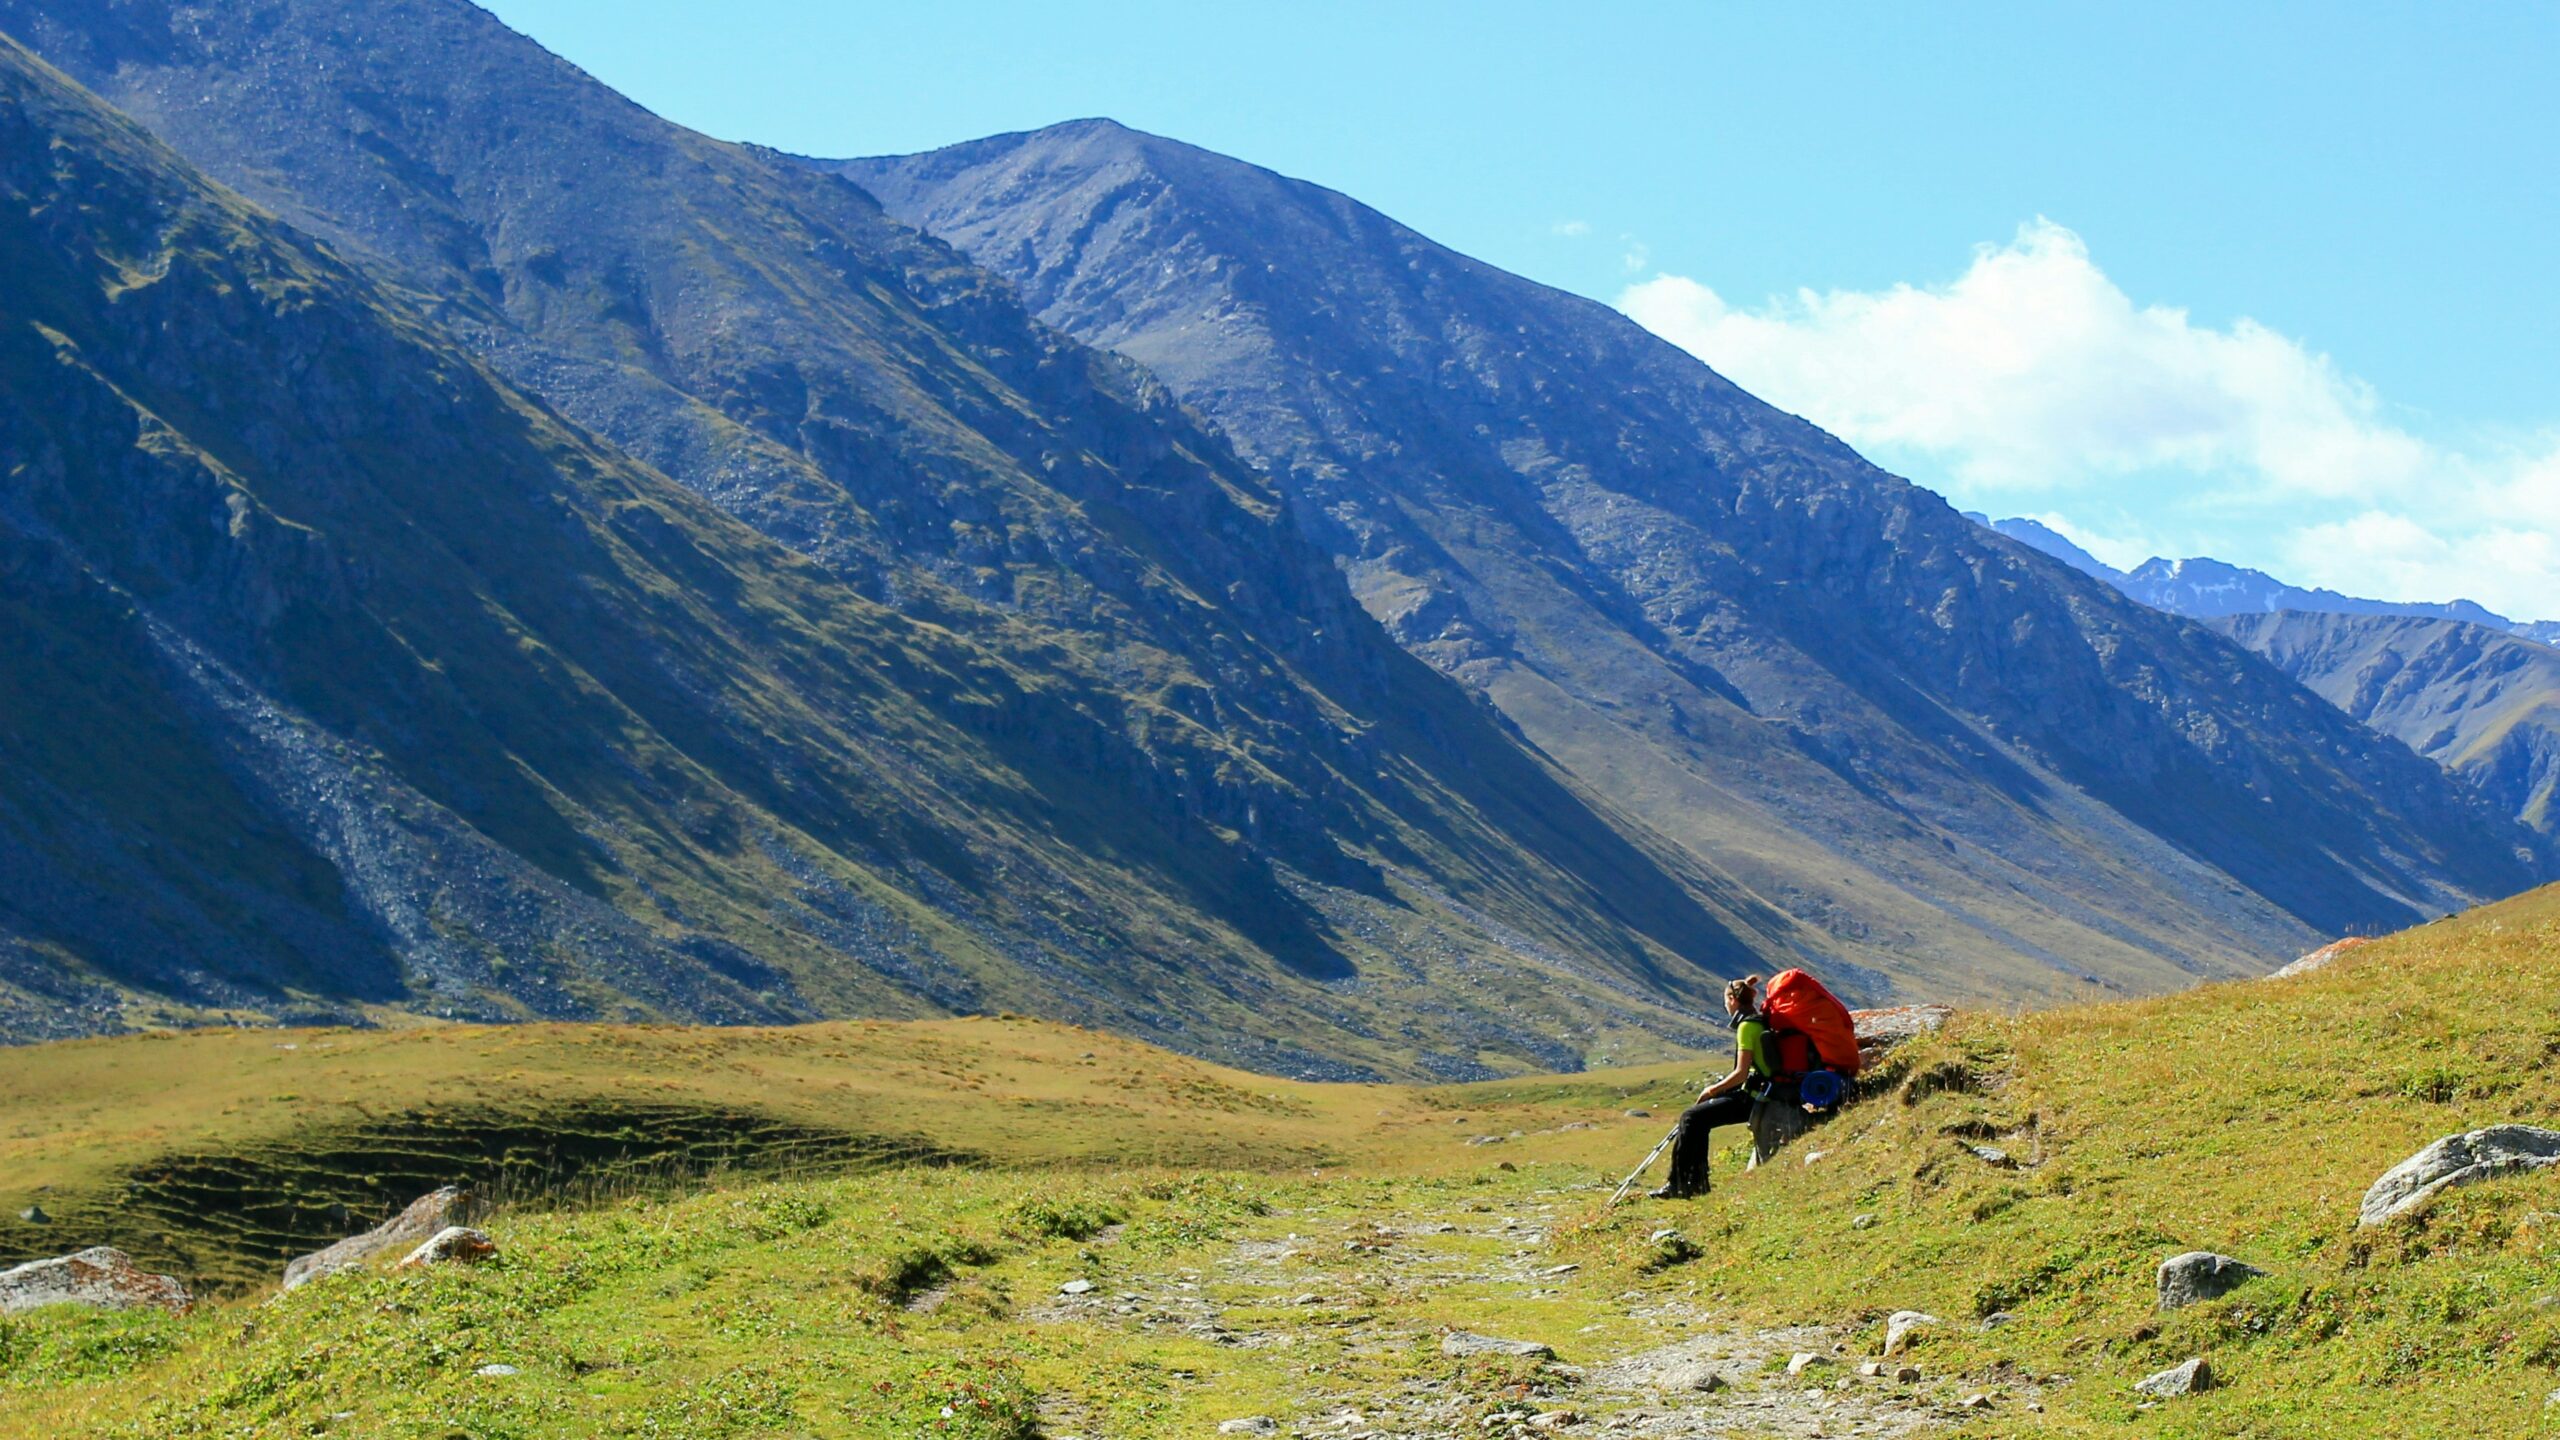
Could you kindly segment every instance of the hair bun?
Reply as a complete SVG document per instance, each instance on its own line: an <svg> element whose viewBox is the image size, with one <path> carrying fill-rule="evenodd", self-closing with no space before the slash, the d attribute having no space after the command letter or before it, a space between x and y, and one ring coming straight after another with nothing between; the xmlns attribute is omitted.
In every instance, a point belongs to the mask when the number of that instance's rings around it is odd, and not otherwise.
<svg viewBox="0 0 2560 1440"><path fill-rule="evenodd" d="M1743 983L1747 986L1756 990L1762 987L1764 980L1760 975L1755 974L1747 977Z"/></svg>

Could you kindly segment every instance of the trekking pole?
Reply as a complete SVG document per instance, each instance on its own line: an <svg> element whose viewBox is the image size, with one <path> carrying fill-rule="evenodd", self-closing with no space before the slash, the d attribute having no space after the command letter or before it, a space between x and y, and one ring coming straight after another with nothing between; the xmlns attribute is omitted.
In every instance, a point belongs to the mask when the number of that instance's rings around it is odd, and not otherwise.
<svg viewBox="0 0 2560 1440"><path fill-rule="evenodd" d="M1647 1154L1635 1170L1629 1174L1613 1194L1605 1208L1613 1208L1636 1182L1672 1142L1678 1133L1677 1125Z"/></svg>

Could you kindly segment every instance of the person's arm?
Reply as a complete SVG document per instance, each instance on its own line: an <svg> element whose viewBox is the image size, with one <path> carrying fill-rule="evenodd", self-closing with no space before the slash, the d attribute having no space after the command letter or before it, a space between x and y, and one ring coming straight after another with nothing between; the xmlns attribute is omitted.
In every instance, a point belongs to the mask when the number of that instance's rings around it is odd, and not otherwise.
<svg viewBox="0 0 2560 1440"><path fill-rule="evenodd" d="M1710 1085L1700 1093L1698 1100L1702 1103L1715 1097L1733 1092L1745 1083L1751 1071L1751 1058L1748 1052L1738 1047L1734 1069L1727 1077Z"/></svg>

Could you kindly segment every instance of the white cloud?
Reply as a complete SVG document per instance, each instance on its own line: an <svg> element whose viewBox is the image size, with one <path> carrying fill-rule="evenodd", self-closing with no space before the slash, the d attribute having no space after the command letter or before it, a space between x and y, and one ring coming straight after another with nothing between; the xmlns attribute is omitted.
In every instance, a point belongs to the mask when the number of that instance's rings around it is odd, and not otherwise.
<svg viewBox="0 0 2560 1440"><path fill-rule="evenodd" d="M2560 443L2541 455L2450 450L2394 423L2375 390L2305 345L2246 318L2221 328L2196 323L2183 308L2137 304L2099 268L2076 233L2040 218L2003 245L1982 245L1952 283L1861 291L1809 291L1739 308L1696 280L1667 274L1632 285L1619 298L1626 313L1771 402L1810 418L1886 462L1935 480L1970 506L2016 513L2022 504L2096 506L2114 515L2099 533L2041 516L2114 564L2124 556L2108 535L2194 529L2207 554L2287 572L2284 578L2392 598L2470 598L2527 616L2560 616Z"/></svg>
<svg viewBox="0 0 2560 1440"><path fill-rule="evenodd" d="M1625 272L1630 275L1641 273L1650 263L1650 250L1648 245L1629 236L1621 236L1625 247L1622 257L1622 265Z"/></svg>
<svg viewBox="0 0 2560 1440"><path fill-rule="evenodd" d="M1588 222L1580 219L1569 219L1556 222L1551 228L1553 235L1568 238L1579 238L1587 236L1591 233L1591 227Z"/></svg>

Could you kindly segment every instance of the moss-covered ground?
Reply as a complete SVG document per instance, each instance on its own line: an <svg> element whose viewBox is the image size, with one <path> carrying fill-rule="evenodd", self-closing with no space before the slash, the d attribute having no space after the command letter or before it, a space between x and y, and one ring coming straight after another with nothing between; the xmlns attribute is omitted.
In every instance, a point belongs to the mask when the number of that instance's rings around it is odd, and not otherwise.
<svg viewBox="0 0 2560 1440"><path fill-rule="evenodd" d="M667 1171L563 1205L532 1191L489 1223L503 1253L477 1269L339 1276L278 1299L246 1286L185 1316L40 1313L0 1321L0 1435L721 1436L1184 1436L1257 1415L1304 1435L1487 1435L1534 1414L1588 1435L2532 1436L2560 1430L2560 1172L2492 1181L2376 1230L2356 1227L2356 1202L2377 1173L2437 1136L2508 1120L2560 1123L2560 892L2543 892L2358 949L2318 974L2019 1017L1970 1014L1891 1056L1865 1100L1750 1174L1727 1139L1709 1199L1603 1208L1609 1186L1656 1138L1698 1066L1431 1089L1295 1085L1219 1070L1093 1034L1006 1020L758 1032L541 1030L229 1034L50 1046L1 1056L0 1205L93 1203L157 1154L283 1146L347 1106L565 1104L644 1092L819 1132L930 1141L937 1164L818 1148L794 1173ZM2165 1315L2153 1308L2157 1261L2189 1248L2226 1251L2270 1272L2221 1299ZM1911 1350L1918 1382L1859 1375L1891 1311L1941 1316ZM2145 1408L2131 1383L2199 1354L2219 1386ZM1543 1342L1554 1362L1444 1356L1450 1330ZM1662 1389L1686 1362L1721 1376L1720 1391ZM42 1238L54 1253L87 1239L61 1214Z"/></svg>

